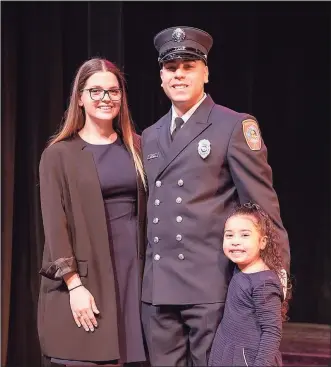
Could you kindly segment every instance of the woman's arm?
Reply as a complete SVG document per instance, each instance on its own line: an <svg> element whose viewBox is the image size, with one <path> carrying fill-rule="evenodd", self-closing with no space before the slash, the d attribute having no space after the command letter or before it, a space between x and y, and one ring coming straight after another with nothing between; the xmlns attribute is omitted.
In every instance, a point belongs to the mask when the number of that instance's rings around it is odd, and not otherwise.
<svg viewBox="0 0 331 367"><path fill-rule="evenodd" d="M61 279L65 274L77 272L77 265L70 238L67 220L64 207L64 197L63 192L66 188L65 178L61 154L54 146L45 150L42 155L39 168L40 176L40 195L42 216L45 236L45 247L47 246L49 257L48 261L43 263L40 274L46 277L54 280Z"/></svg>
<svg viewBox="0 0 331 367"><path fill-rule="evenodd" d="M83 326L86 331L94 331L94 327L97 327L97 322L94 315L99 313L93 297L89 291L82 284L77 269L77 264L71 241L71 236L65 211L64 200L64 192L67 189L61 153L54 147L50 149L46 149L42 155L40 165L40 191L42 215L45 235L45 242L49 255L48 261L43 263L40 274L46 277L54 280L63 279L67 285L70 296L70 305L74 319L78 327Z"/></svg>

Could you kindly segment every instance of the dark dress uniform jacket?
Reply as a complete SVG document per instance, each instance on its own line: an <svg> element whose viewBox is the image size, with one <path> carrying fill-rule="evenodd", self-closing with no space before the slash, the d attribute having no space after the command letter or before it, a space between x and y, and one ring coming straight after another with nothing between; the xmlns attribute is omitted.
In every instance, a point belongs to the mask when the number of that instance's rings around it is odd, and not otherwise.
<svg viewBox="0 0 331 367"><path fill-rule="evenodd" d="M42 268L40 272L42 276L38 310L38 329L42 352L46 356L75 360L110 360L119 358L116 300L113 269L110 254L109 243L103 198L92 153L84 149L87 144L78 137L59 142L49 147L43 152L40 164L40 184L41 204L45 236L45 244ZM73 270L78 271L83 284L93 295L100 313L97 317L98 326L93 333L77 327L74 321L70 307L68 290L61 276ZM140 259L142 269L145 250L144 220L146 207L144 190L141 182L137 179L138 195L138 238L137 255Z"/></svg>
<svg viewBox="0 0 331 367"><path fill-rule="evenodd" d="M236 204L251 201L258 203L271 217L278 231L286 268L288 268L290 254L287 234L281 222L278 199L272 185L272 171L267 162L267 149L262 141L261 150L250 150L243 133L243 121L254 117L236 112L214 103L209 95L202 103L178 133L172 143L170 136L171 111L142 133L143 161L148 180L149 194L147 209L147 236L148 240L142 292L142 301L156 305L165 304L194 304L224 302L229 280L229 263L222 250L223 230L226 219ZM209 140L211 147L210 154L204 159L198 154L198 143L204 139Z"/></svg>

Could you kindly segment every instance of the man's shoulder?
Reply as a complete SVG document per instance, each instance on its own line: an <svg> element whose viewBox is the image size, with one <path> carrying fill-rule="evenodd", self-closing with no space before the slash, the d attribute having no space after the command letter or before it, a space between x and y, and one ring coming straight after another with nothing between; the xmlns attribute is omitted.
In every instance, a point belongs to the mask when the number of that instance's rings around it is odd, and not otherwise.
<svg viewBox="0 0 331 367"><path fill-rule="evenodd" d="M154 123L145 129L144 128L143 135L144 135L148 134L154 131L158 128L159 128L165 123L167 123L169 114L169 111L168 113L164 115L160 118Z"/></svg>
<svg viewBox="0 0 331 367"><path fill-rule="evenodd" d="M222 128L226 127L232 130L237 126L241 126L244 122L249 120L257 122L256 118L252 115L248 113L244 112L239 112L225 106L219 104L215 104L213 108L209 117L211 121L216 123L216 126L222 126ZM220 120L223 123L219 124Z"/></svg>
<svg viewBox="0 0 331 367"><path fill-rule="evenodd" d="M247 118L247 116L250 116L250 118L254 118L254 117L244 112L239 112L232 109L223 105L217 104L215 104L212 110L212 113L215 115L220 115L229 119L236 121Z"/></svg>

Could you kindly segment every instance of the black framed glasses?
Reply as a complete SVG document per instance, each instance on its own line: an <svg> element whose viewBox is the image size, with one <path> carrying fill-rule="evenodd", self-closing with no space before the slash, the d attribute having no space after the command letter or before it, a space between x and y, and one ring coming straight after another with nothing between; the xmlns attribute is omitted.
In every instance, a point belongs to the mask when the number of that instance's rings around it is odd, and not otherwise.
<svg viewBox="0 0 331 367"><path fill-rule="evenodd" d="M92 100L97 101L103 100L106 94L108 94L108 97L113 101L119 101L122 97L122 90L119 88L114 88L107 90L106 90L99 88L90 88L88 89L82 89L82 91L88 91Z"/></svg>

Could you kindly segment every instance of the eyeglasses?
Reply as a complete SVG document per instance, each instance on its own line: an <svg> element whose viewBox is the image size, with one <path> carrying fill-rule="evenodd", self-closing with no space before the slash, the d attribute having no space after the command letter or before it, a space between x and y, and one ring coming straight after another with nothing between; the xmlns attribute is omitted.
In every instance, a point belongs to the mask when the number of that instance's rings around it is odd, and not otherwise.
<svg viewBox="0 0 331 367"><path fill-rule="evenodd" d="M106 94L108 94L108 97L113 101L118 101L121 99L122 95L122 90L118 88L114 88L112 89L106 90L99 88L91 88L89 89L83 89L80 91L88 91L92 100L97 101L103 100L104 99Z"/></svg>

